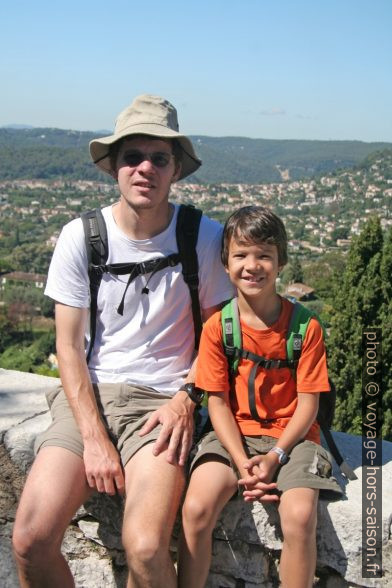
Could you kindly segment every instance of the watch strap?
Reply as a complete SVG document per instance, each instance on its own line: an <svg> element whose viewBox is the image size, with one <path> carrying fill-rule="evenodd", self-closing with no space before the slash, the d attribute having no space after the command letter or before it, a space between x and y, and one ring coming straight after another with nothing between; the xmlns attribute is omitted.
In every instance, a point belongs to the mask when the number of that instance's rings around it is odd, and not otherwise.
<svg viewBox="0 0 392 588"><path fill-rule="evenodd" d="M182 386L181 386L180 390L185 391L188 395L191 400L197 405L199 405L202 403L204 396L204 391L200 388L196 387L194 383L187 383Z"/></svg>

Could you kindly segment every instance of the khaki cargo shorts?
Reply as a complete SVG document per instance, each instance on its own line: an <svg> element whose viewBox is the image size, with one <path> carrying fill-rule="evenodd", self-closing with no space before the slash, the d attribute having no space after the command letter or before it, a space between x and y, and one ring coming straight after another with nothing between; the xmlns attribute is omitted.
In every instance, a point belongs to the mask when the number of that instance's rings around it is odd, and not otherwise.
<svg viewBox="0 0 392 588"><path fill-rule="evenodd" d="M332 475L331 455L321 446L311 441L305 440L298 443L292 450L289 457L289 461L278 469L276 478L277 488L281 493L293 488L310 488L320 490L320 498L336 499L342 496L343 492L336 480ZM223 447L213 431L211 431L202 438L194 450L194 454L191 458L190 468L192 472L201 458L207 459L209 455L213 461L215 456L219 456L219 461L224 460L237 474L237 470L229 454ZM249 457L266 453L277 443L277 439L269 436L243 436L244 449Z"/></svg>
<svg viewBox="0 0 392 588"><path fill-rule="evenodd" d="M101 383L93 385L95 395L102 419L107 429L109 436L120 453L123 466L127 463L134 454L144 446L156 440L161 429L160 425L156 427L147 435L140 437L138 433L147 420L151 413L170 400L171 396L159 393L151 388L123 383ZM36 454L42 447L49 446L63 447L83 458L83 441L64 392L63 388L60 386L55 389L49 391L46 395L52 418L52 423L46 431L37 437L35 444Z"/></svg>

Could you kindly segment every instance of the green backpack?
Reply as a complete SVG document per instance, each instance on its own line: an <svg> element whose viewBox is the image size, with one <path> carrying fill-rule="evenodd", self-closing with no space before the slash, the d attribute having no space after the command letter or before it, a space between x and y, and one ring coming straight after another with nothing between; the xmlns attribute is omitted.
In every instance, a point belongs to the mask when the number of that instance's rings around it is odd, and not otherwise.
<svg viewBox="0 0 392 588"><path fill-rule="evenodd" d="M302 351L302 344L311 318L319 319L314 313L299 303L295 302L288 329L286 341L286 358L268 359L248 351L242 347L242 336L238 309L237 298L233 298L222 308L221 317L224 351L228 361L231 381L236 374L241 359L251 360L254 364L251 370L248 383L249 406L251 414L254 420L265 423L276 419L261 419L257 411L256 402L255 379L259 369L271 369L290 368L295 379L296 371ZM329 449L341 471L350 480L358 479L355 473L345 461L335 443L330 430L333 421L336 398L336 390L331 380L329 380L331 390L329 394L321 392L317 419ZM322 328L325 336L325 330L320 320Z"/></svg>

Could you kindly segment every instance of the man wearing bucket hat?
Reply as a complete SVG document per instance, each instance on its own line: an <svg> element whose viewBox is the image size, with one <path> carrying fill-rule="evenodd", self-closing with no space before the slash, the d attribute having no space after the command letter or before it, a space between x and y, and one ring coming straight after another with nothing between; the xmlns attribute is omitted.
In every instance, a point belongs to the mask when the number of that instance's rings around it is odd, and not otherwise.
<svg viewBox="0 0 392 588"><path fill-rule="evenodd" d="M74 513L94 491L125 494L123 541L129 568L128 587L176 586L176 575L169 553L171 534L184 486L184 466L192 437L195 390L184 382L193 383L194 337L190 297L179 264L165 264L163 269L134 276L105 274L99 287L96 332L87 366L84 341L90 300L87 253L81 219L74 219L63 228L52 259L45 293L56 301L57 349L62 386L47 396L52 415L52 423L48 430L37 438L36 449L38 453L26 483L17 514L14 529L14 549L21 586L74 586L71 572L60 550L63 535ZM102 210L108 234L108 266L131 261L141 267L147 261L173 256L177 252L176 225L179 207L169 202L169 190L172 183L196 171L201 164L189 139L179 132L176 110L169 102L157 96L142 95L118 116L114 135L91 141L90 150L94 163L117 180L120 194L119 202ZM199 267L199 298L204 320L224 301L232 296L232 290L220 261L221 226L203 216L200 224L197 252Z"/></svg>

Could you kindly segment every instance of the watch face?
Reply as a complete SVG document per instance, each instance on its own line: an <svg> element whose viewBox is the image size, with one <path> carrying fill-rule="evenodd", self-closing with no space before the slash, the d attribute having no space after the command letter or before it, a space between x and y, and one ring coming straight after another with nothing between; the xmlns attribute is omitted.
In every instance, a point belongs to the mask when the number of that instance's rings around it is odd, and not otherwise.
<svg viewBox="0 0 392 588"><path fill-rule="evenodd" d="M283 465L287 463L289 459L287 454L286 453L283 449L277 447L273 447L270 451L276 453L278 456L278 461L280 465Z"/></svg>
<svg viewBox="0 0 392 588"><path fill-rule="evenodd" d="M200 404L202 401L204 397L204 391L201 389L195 386L194 383L188 383L183 386L183 387L189 396L195 404Z"/></svg>
<svg viewBox="0 0 392 588"><path fill-rule="evenodd" d="M199 388L195 388L195 391L194 391L198 398L200 403L203 399L204 397L204 391Z"/></svg>

